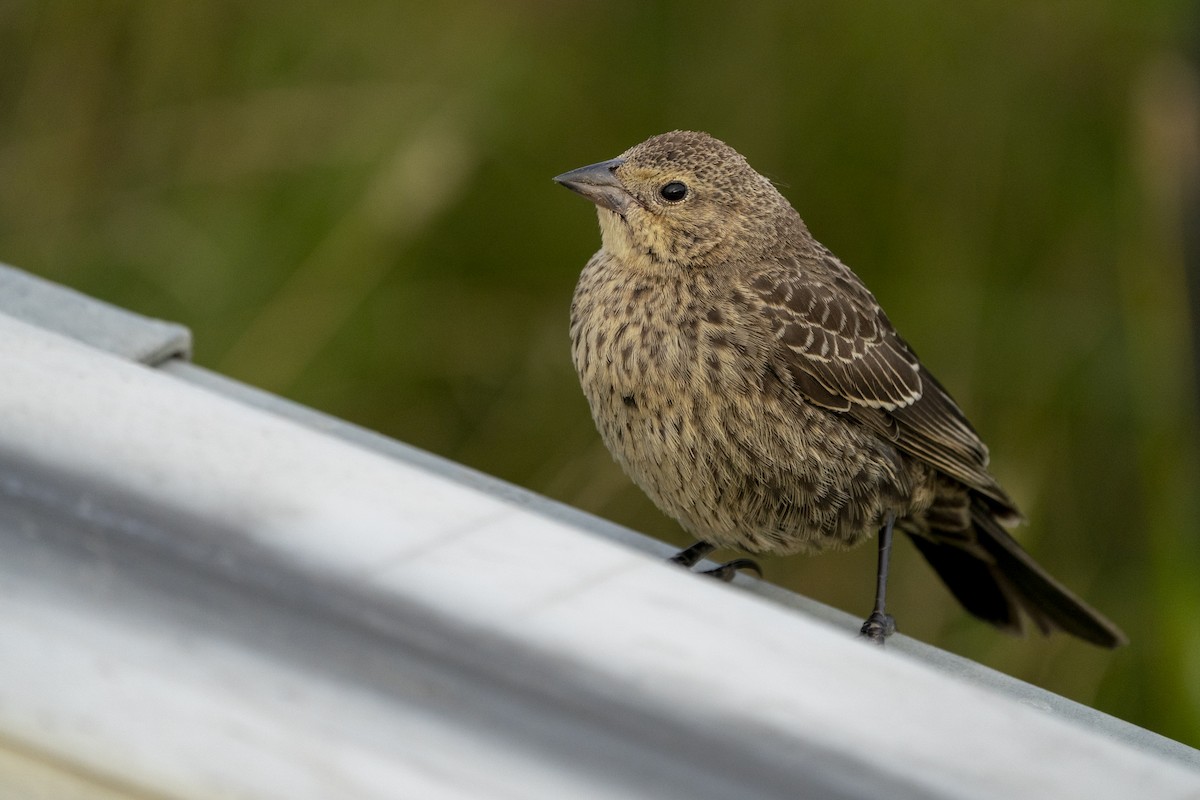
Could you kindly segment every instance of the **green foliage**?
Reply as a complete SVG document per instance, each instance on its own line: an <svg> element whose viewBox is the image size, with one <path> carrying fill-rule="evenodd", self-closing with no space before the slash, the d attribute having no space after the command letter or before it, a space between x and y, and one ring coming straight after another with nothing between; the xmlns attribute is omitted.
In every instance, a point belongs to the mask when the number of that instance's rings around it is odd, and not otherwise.
<svg viewBox="0 0 1200 800"><path fill-rule="evenodd" d="M479 2L283 4L113 2L0 4L0 259L140 312L184 322L197 334L197 362L680 544L684 539L615 468L594 432L569 362L565 318L576 274L599 241L592 209L549 181L553 174L614 155L651 134L674 128L702 128L731 143L780 185L816 234L865 278L906 336L960 401L992 447L994 468L1032 520L1019 534L1040 561L1124 627L1134 644L1113 655L1064 639L1011 641L966 618L910 549L901 549L891 596L903 630L1194 745L1200 744L1200 648L1196 398L1179 241L1177 128L1191 89L1171 56L1188 7L1164 2L937 3ZM874 553L862 551L768 562L773 580L860 614L870 608Z"/></svg>

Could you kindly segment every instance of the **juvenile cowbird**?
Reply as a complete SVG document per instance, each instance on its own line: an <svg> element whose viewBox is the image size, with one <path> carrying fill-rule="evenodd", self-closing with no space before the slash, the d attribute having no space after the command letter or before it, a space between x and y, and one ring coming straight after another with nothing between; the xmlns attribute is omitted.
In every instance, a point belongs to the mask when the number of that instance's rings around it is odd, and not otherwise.
<svg viewBox="0 0 1200 800"><path fill-rule="evenodd" d="M1021 632L1025 615L1044 633L1061 630L1103 647L1125 643L1124 633L1043 570L1001 526L1021 519L1016 506L987 469L988 451L955 402L906 344L860 279L814 238L788 201L735 150L705 133L675 131L650 138L614 159L568 172L554 179L597 204L602 245L580 275L571 310L572 357L599 432L619 464L659 507L700 541L673 559L689 567L717 546L756 552L794 553L849 547L881 531L875 607L861 634L881 643L895 626L883 603L893 525L907 534L966 610L1006 631ZM755 563L740 558L712 571L724 579Z"/></svg>

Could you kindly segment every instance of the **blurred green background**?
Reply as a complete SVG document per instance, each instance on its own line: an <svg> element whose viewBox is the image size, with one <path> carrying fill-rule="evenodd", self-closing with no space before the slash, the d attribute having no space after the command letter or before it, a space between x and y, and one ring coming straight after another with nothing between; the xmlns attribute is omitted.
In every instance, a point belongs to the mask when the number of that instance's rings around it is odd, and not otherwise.
<svg viewBox="0 0 1200 800"><path fill-rule="evenodd" d="M1044 565L1126 628L1133 645L1111 655L1061 637L1012 640L966 617L907 543L899 549L891 601L904 631L1195 746L1200 744L1200 523L1195 383L1181 241L1183 180L1196 165L1197 84L1184 63L1193 7L1165 1L931 3L495 2L438 3L0 2L0 260L142 313L184 322L196 333L196 362L673 542L686 541L617 470L595 433L568 358L567 310L576 275L599 241L592 207L549 181L557 172L614 156L649 135L675 128L705 129L732 144L779 184L817 236L860 273L991 444L994 469L1033 522L1017 533ZM871 606L874 549L764 562L771 580L860 615Z"/></svg>

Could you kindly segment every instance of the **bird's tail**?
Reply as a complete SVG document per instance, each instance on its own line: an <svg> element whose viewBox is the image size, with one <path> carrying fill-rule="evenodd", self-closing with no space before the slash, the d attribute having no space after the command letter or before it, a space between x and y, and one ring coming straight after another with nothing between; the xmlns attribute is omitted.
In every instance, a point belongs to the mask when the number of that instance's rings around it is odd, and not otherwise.
<svg viewBox="0 0 1200 800"><path fill-rule="evenodd" d="M970 525L964 530L960 523L940 530L936 515L931 516L927 531L907 531L919 550L960 603L972 614L1004 630L1020 634L1023 630L1022 611L1044 633L1060 630L1102 647L1113 648L1126 643L1127 639L1120 629L1080 599L1043 569L1008 533L996 519L995 513L982 498L974 495L969 503Z"/></svg>

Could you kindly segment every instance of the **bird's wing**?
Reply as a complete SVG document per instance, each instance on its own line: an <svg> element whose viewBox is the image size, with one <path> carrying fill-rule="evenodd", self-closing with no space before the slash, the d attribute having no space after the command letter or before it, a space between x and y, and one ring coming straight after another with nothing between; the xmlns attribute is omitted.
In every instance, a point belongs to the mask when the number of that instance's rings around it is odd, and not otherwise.
<svg viewBox="0 0 1200 800"><path fill-rule="evenodd" d="M998 502L1001 510L1016 514L1016 508L987 470L988 450L956 404L898 334L873 296L850 270L826 250L798 257L764 266L748 279L745 288L762 302L762 311L777 341L774 370L809 402L850 416L893 441L897 447Z"/></svg>

